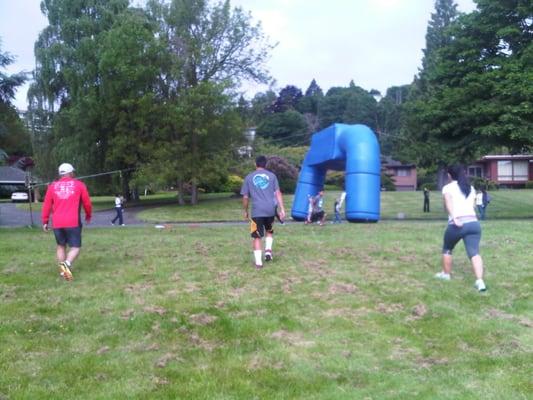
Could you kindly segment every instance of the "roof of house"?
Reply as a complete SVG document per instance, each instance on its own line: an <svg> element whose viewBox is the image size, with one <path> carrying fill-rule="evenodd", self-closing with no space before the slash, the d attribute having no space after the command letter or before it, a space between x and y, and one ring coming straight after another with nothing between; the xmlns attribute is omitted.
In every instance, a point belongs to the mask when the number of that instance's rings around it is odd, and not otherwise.
<svg viewBox="0 0 533 400"><path fill-rule="evenodd" d="M6 166L0 166L0 184L13 184L17 185L21 184L25 184L26 173L22 170L17 168Z"/></svg>
<svg viewBox="0 0 533 400"><path fill-rule="evenodd" d="M487 155L482 157L480 161L499 160L533 160L533 155L525 155L521 154L523 155Z"/></svg>

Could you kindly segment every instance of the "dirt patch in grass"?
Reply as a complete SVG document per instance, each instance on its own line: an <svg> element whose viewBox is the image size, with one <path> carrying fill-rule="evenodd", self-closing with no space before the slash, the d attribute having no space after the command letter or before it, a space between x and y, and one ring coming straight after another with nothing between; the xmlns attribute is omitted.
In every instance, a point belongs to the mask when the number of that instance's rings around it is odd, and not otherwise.
<svg viewBox="0 0 533 400"><path fill-rule="evenodd" d="M404 310L404 308L403 304L399 303L386 304L384 303L379 303L376 307L377 311L383 314L395 314L400 312Z"/></svg>
<svg viewBox="0 0 533 400"><path fill-rule="evenodd" d="M129 320L134 314L134 309L129 309L120 314L122 315L119 317L124 320Z"/></svg>
<svg viewBox="0 0 533 400"><path fill-rule="evenodd" d="M294 285L301 283L301 279L297 277L286 277L282 285L282 289L283 293L287 294L291 294L292 293L292 289Z"/></svg>
<svg viewBox="0 0 533 400"><path fill-rule="evenodd" d="M203 242L197 241L194 245L193 247L196 254L197 254L204 257L208 257L210 254L208 246Z"/></svg>
<svg viewBox="0 0 533 400"><path fill-rule="evenodd" d="M206 351L211 352L221 346L215 342L206 340L200 337L197 333L191 331L188 335L188 339L191 344L196 347Z"/></svg>
<svg viewBox="0 0 533 400"><path fill-rule="evenodd" d="M416 361L417 368L422 369L430 369L434 366L445 365L447 365L450 361L446 358L420 357Z"/></svg>
<svg viewBox="0 0 533 400"><path fill-rule="evenodd" d="M171 353L167 353L162 356L156 361L155 366L159 368L165 368L169 362L173 361L178 360L178 358L175 354Z"/></svg>
<svg viewBox="0 0 533 400"><path fill-rule="evenodd" d="M124 291L130 294L135 294L142 293L153 288L153 284L149 283L139 283L135 284L125 285Z"/></svg>
<svg viewBox="0 0 533 400"><path fill-rule="evenodd" d="M335 276L335 271L331 267L331 262L323 259L318 259L314 260L305 260L302 262L302 266L307 269L318 275L319 277L324 278L330 276Z"/></svg>
<svg viewBox="0 0 533 400"><path fill-rule="evenodd" d="M194 314L189 317L189 319L192 324L199 325L203 326L208 325L214 322L218 319L218 317L211 315L203 313L199 313L201 314Z"/></svg>
<svg viewBox="0 0 533 400"><path fill-rule="evenodd" d="M523 326L530 328L533 328L533 321L532 321L525 317L518 317L500 310L496 309L490 309L487 313L488 317L492 319L493 318L503 319L506 320L516 322Z"/></svg>
<svg viewBox="0 0 533 400"><path fill-rule="evenodd" d="M110 350L110 347L108 346L104 346L102 347L98 350L96 352L97 355L100 355L106 353Z"/></svg>
<svg viewBox="0 0 533 400"><path fill-rule="evenodd" d="M411 315L406 318L407 321L415 321L423 318L428 312L429 311L426 305L422 303L420 303L415 306L411 311Z"/></svg>
<svg viewBox="0 0 533 400"><path fill-rule="evenodd" d="M316 343L313 341L305 340L302 334L298 332L289 332L285 330L281 330L275 332L270 335L271 338L278 340L290 345L298 347L311 347Z"/></svg>
<svg viewBox="0 0 533 400"><path fill-rule="evenodd" d="M348 283L335 283L330 285L328 289L328 293L333 294L352 294L358 291L358 289L354 284Z"/></svg>
<svg viewBox="0 0 533 400"><path fill-rule="evenodd" d="M163 316L167 311L165 308L157 306L147 306L143 308L143 312L144 311L148 313L153 313Z"/></svg>
<svg viewBox="0 0 533 400"><path fill-rule="evenodd" d="M324 317L336 317L350 319L365 316L369 314L370 310L364 307L358 309L340 308L332 308L323 312Z"/></svg>

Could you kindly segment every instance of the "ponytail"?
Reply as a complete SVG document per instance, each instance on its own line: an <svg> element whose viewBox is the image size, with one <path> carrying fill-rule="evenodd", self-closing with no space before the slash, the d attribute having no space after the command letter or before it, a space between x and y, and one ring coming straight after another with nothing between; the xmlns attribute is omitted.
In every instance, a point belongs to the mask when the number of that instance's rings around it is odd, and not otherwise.
<svg viewBox="0 0 533 400"><path fill-rule="evenodd" d="M468 178L465 173L464 168L458 165L448 167L447 172L451 175L452 179L457 181L460 189L464 196L468 197L471 191L471 186L469 182Z"/></svg>

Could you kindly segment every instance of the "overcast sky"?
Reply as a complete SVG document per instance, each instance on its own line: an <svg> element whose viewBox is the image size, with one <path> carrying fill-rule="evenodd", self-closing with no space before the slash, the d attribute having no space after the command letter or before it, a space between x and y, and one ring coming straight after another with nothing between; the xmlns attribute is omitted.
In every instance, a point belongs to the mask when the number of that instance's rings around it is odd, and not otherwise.
<svg viewBox="0 0 533 400"><path fill-rule="evenodd" d="M352 78L356 84L367 90L376 89L384 93L388 87L410 83L420 67L427 25L434 8L434 0L232 0L232 4L250 11L254 20L261 21L263 29L273 43L279 43L273 51L267 66L276 83L275 90L292 83L305 91L313 77L325 92L332 86L347 86ZM8 73L33 70L35 66L33 47L39 33L46 25L47 21L40 11L40 0L0 0L0 33L2 52L10 52L17 60L8 69ZM20 109L26 109L26 99L27 85L18 90L15 105ZM459 11L470 12L476 7L472 0L456 0ZM258 91L266 90L264 86L247 85L248 98Z"/></svg>

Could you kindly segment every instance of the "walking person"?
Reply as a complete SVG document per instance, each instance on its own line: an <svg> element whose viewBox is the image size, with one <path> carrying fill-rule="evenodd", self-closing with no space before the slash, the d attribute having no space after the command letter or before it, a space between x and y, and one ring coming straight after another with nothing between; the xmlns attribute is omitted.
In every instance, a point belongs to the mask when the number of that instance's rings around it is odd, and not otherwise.
<svg viewBox="0 0 533 400"><path fill-rule="evenodd" d="M449 183L443 187L442 191L444 199L444 205L448 215L448 224L444 234L442 257L442 271L436 274L434 277L445 280L450 280L453 260L452 257L452 252L457 243L462 239L464 243L467 254L471 262L474 274L476 279L475 284L476 289L481 292L486 290L486 286L483 280L483 262L479 252L479 245L481 237L481 226L478 220L474 209L475 199L475 189L470 185L463 168L459 166L453 166L448 168Z"/></svg>
<svg viewBox="0 0 533 400"><path fill-rule="evenodd" d="M310 223L317 222L322 226L324 223L326 218L326 214L323 207L324 205L324 198L323 200L324 192L322 188L312 200L313 208L310 220Z"/></svg>
<svg viewBox="0 0 533 400"><path fill-rule="evenodd" d="M115 218L111 221L112 225L115 225L115 223L118 219L120 227L121 226L125 226L124 222L123 221L123 205L124 201L123 197L118 194L116 194L114 199L115 203L115 208L116 214Z"/></svg>
<svg viewBox="0 0 533 400"><path fill-rule="evenodd" d="M82 243L81 232L82 234L82 225L80 212L82 205L85 212L85 219L86 223L90 223L92 212L92 207L91 200L84 182L74 179L74 169L72 165L68 163L63 163L58 167L59 179L50 184L46 193L42 211L42 219L43 229L45 232L49 230L49 224L50 214L52 217L52 226L57 245L56 250L56 255L59 266L60 275L65 279L69 281L73 279L72 270L73 263L79 255Z"/></svg>
<svg viewBox="0 0 533 400"><path fill-rule="evenodd" d="M258 156L255 162L256 170L247 175L243 183L240 194L243 196L242 202L245 220L250 220L250 228L255 265L257 269L263 268L262 245L262 238L265 237L265 261L273 261L273 255L272 249L273 245L273 225L277 207L277 213L282 221L285 217L285 211L282 194L279 187L279 183L275 174L270 171L266 170L267 160L265 156ZM252 203L250 219L249 207L250 198Z"/></svg>
<svg viewBox="0 0 533 400"><path fill-rule="evenodd" d="M424 201L423 204L423 212L430 212L430 194L429 190L425 187L423 190Z"/></svg>

